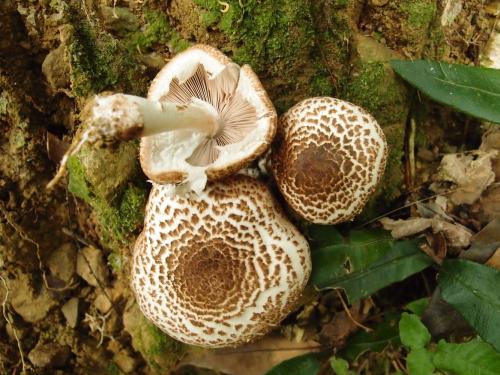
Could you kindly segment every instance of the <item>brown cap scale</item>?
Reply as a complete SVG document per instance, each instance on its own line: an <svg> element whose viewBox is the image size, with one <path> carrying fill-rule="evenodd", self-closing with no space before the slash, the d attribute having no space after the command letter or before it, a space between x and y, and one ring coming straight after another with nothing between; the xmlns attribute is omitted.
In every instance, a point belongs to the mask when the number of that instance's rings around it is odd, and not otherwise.
<svg viewBox="0 0 500 375"><path fill-rule="evenodd" d="M344 101L327 97L318 97L305 100L297 104L284 114L280 120L276 144L271 155L271 169L279 189L289 205L298 215L311 222L319 224L333 224L351 220L360 212L383 175L387 153L387 146L384 134L374 118L360 107Z"/></svg>
<svg viewBox="0 0 500 375"><path fill-rule="evenodd" d="M192 190L199 192L205 185L207 179L218 179L229 175L244 167L259 156L270 146L276 130L277 114L258 78L249 66L240 67L219 51L211 47L203 45L196 45L173 58L160 72L151 85L148 95L148 100L172 103L181 107L190 103L194 100L209 104L218 116L217 128L210 134L181 130L153 135L142 139L140 157L142 168L150 179L159 183L189 183Z"/></svg>
<svg viewBox="0 0 500 375"><path fill-rule="evenodd" d="M236 346L258 338L277 326L293 308L307 282L311 269L311 262L307 241L284 215L264 183L248 176L238 175L221 181L208 184L206 189L198 195L191 193L183 197L166 193L167 186L154 184L148 203L144 230L135 244L132 271L132 286L141 310L154 324L177 340L190 344L208 347Z"/></svg>

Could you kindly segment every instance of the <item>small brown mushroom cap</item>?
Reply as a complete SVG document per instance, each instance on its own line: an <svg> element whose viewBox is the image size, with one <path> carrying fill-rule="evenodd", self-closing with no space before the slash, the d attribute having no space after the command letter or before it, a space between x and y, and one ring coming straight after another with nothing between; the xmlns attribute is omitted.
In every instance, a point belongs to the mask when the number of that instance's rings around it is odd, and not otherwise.
<svg viewBox="0 0 500 375"><path fill-rule="evenodd" d="M141 142L140 159L143 170L150 179L159 183L177 183L189 182L193 187L187 190L201 191L207 180L219 179L236 172L250 163L268 149L275 135L277 124L277 116L273 105L258 78L250 67L246 65L240 67L215 48L204 45L196 45L177 55L160 71L152 83L148 95L148 99L161 102L167 101L177 104L180 108L193 100L200 100L211 105L220 117L220 129L208 138L204 135L180 130L143 138Z"/></svg>
<svg viewBox="0 0 500 375"><path fill-rule="evenodd" d="M162 330L177 340L190 344L208 347L234 346L254 340L277 326L295 306L307 282L311 269L311 260L307 241L285 216L264 183L247 176L237 175L221 181L211 183L198 195L192 193L182 196L169 194L171 187L154 183L147 207L145 226L135 245L132 263L132 287L139 305L144 315Z"/></svg>
<svg viewBox="0 0 500 375"><path fill-rule="evenodd" d="M361 108L348 102L328 97L318 97L305 100L295 105L284 114L280 120L278 128L277 141L271 153L271 170L280 191L291 208L301 217L311 222L319 224L334 224L351 220L361 211L383 175L387 156L387 146L384 134L374 118Z"/></svg>

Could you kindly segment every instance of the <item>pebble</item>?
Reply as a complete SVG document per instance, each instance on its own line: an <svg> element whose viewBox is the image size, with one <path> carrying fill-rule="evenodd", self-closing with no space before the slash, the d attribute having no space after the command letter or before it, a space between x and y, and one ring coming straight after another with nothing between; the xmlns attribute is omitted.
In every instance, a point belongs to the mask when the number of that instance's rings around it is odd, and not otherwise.
<svg viewBox="0 0 500 375"><path fill-rule="evenodd" d="M79 299L75 297L69 300L62 306L61 310L66 320L68 326L72 328L76 328L79 319Z"/></svg>
<svg viewBox="0 0 500 375"><path fill-rule="evenodd" d="M89 246L82 249L78 252L77 261L77 274L85 280L90 286L98 287L100 283L104 285L107 283L108 273L101 251L93 247Z"/></svg>
<svg viewBox="0 0 500 375"><path fill-rule="evenodd" d="M71 353L70 347L66 345L61 346L61 345L54 343L49 343L41 344L40 342L29 352L28 357L32 364L36 367L42 368L53 367L61 367L65 365L68 360Z"/></svg>

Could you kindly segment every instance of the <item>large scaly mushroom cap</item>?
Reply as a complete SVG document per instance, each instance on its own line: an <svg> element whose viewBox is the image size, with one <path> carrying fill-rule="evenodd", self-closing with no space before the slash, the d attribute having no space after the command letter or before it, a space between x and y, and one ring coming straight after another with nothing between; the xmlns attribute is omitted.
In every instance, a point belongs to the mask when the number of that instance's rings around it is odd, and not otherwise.
<svg viewBox="0 0 500 375"><path fill-rule="evenodd" d="M142 138L140 158L143 170L150 179L159 183L189 183L188 190L200 191L205 186L207 179L218 179L229 175L244 167L264 152L269 146L275 134L277 117L274 107L269 99L258 78L249 66L240 67L216 49L203 45L196 45L175 57L162 69L153 82L148 93L148 99L161 102L172 102L181 107L195 100L209 103L219 115L218 128L214 133L209 135L197 132L179 130Z"/></svg>
<svg viewBox="0 0 500 375"><path fill-rule="evenodd" d="M282 116L278 129L277 141L271 155L271 169L280 190L289 205L298 215L311 222L319 224L333 224L351 220L360 212L383 175L387 153L387 146L384 134L374 118L360 107L344 101L327 97L318 97L305 100L297 104Z"/></svg>
<svg viewBox="0 0 500 375"><path fill-rule="evenodd" d="M162 330L177 340L190 344L208 347L236 346L253 340L277 326L292 310L307 282L311 269L311 264L308 243L296 228L286 218L263 182L243 175L238 175L218 182L210 183L205 190L198 195L192 193L182 197L164 193L167 186L154 184L147 207L145 226L135 245L132 270L132 287L139 305L144 315Z"/></svg>

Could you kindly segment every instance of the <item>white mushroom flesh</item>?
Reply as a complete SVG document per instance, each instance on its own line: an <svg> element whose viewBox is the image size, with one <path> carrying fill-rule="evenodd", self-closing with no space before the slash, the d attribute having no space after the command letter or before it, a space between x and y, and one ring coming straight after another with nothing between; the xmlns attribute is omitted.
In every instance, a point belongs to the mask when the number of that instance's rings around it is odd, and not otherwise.
<svg viewBox="0 0 500 375"><path fill-rule="evenodd" d="M194 98L209 103L219 113L219 128L215 135L211 136L191 130L178 130L143 138L141 145L141 163L147 175L156 182L178 182L163 177L174 172L182 176L182 182L189 184L189 190L200 192L206 184L208 174L218 178L227 175L244 166L267 149L274 135L276 119L275 111L260 83L249 66L240 67L216 50L205 46L195 46L175 57L158 75L152 83L148 96L150 100L185 105Z"/></svg>

